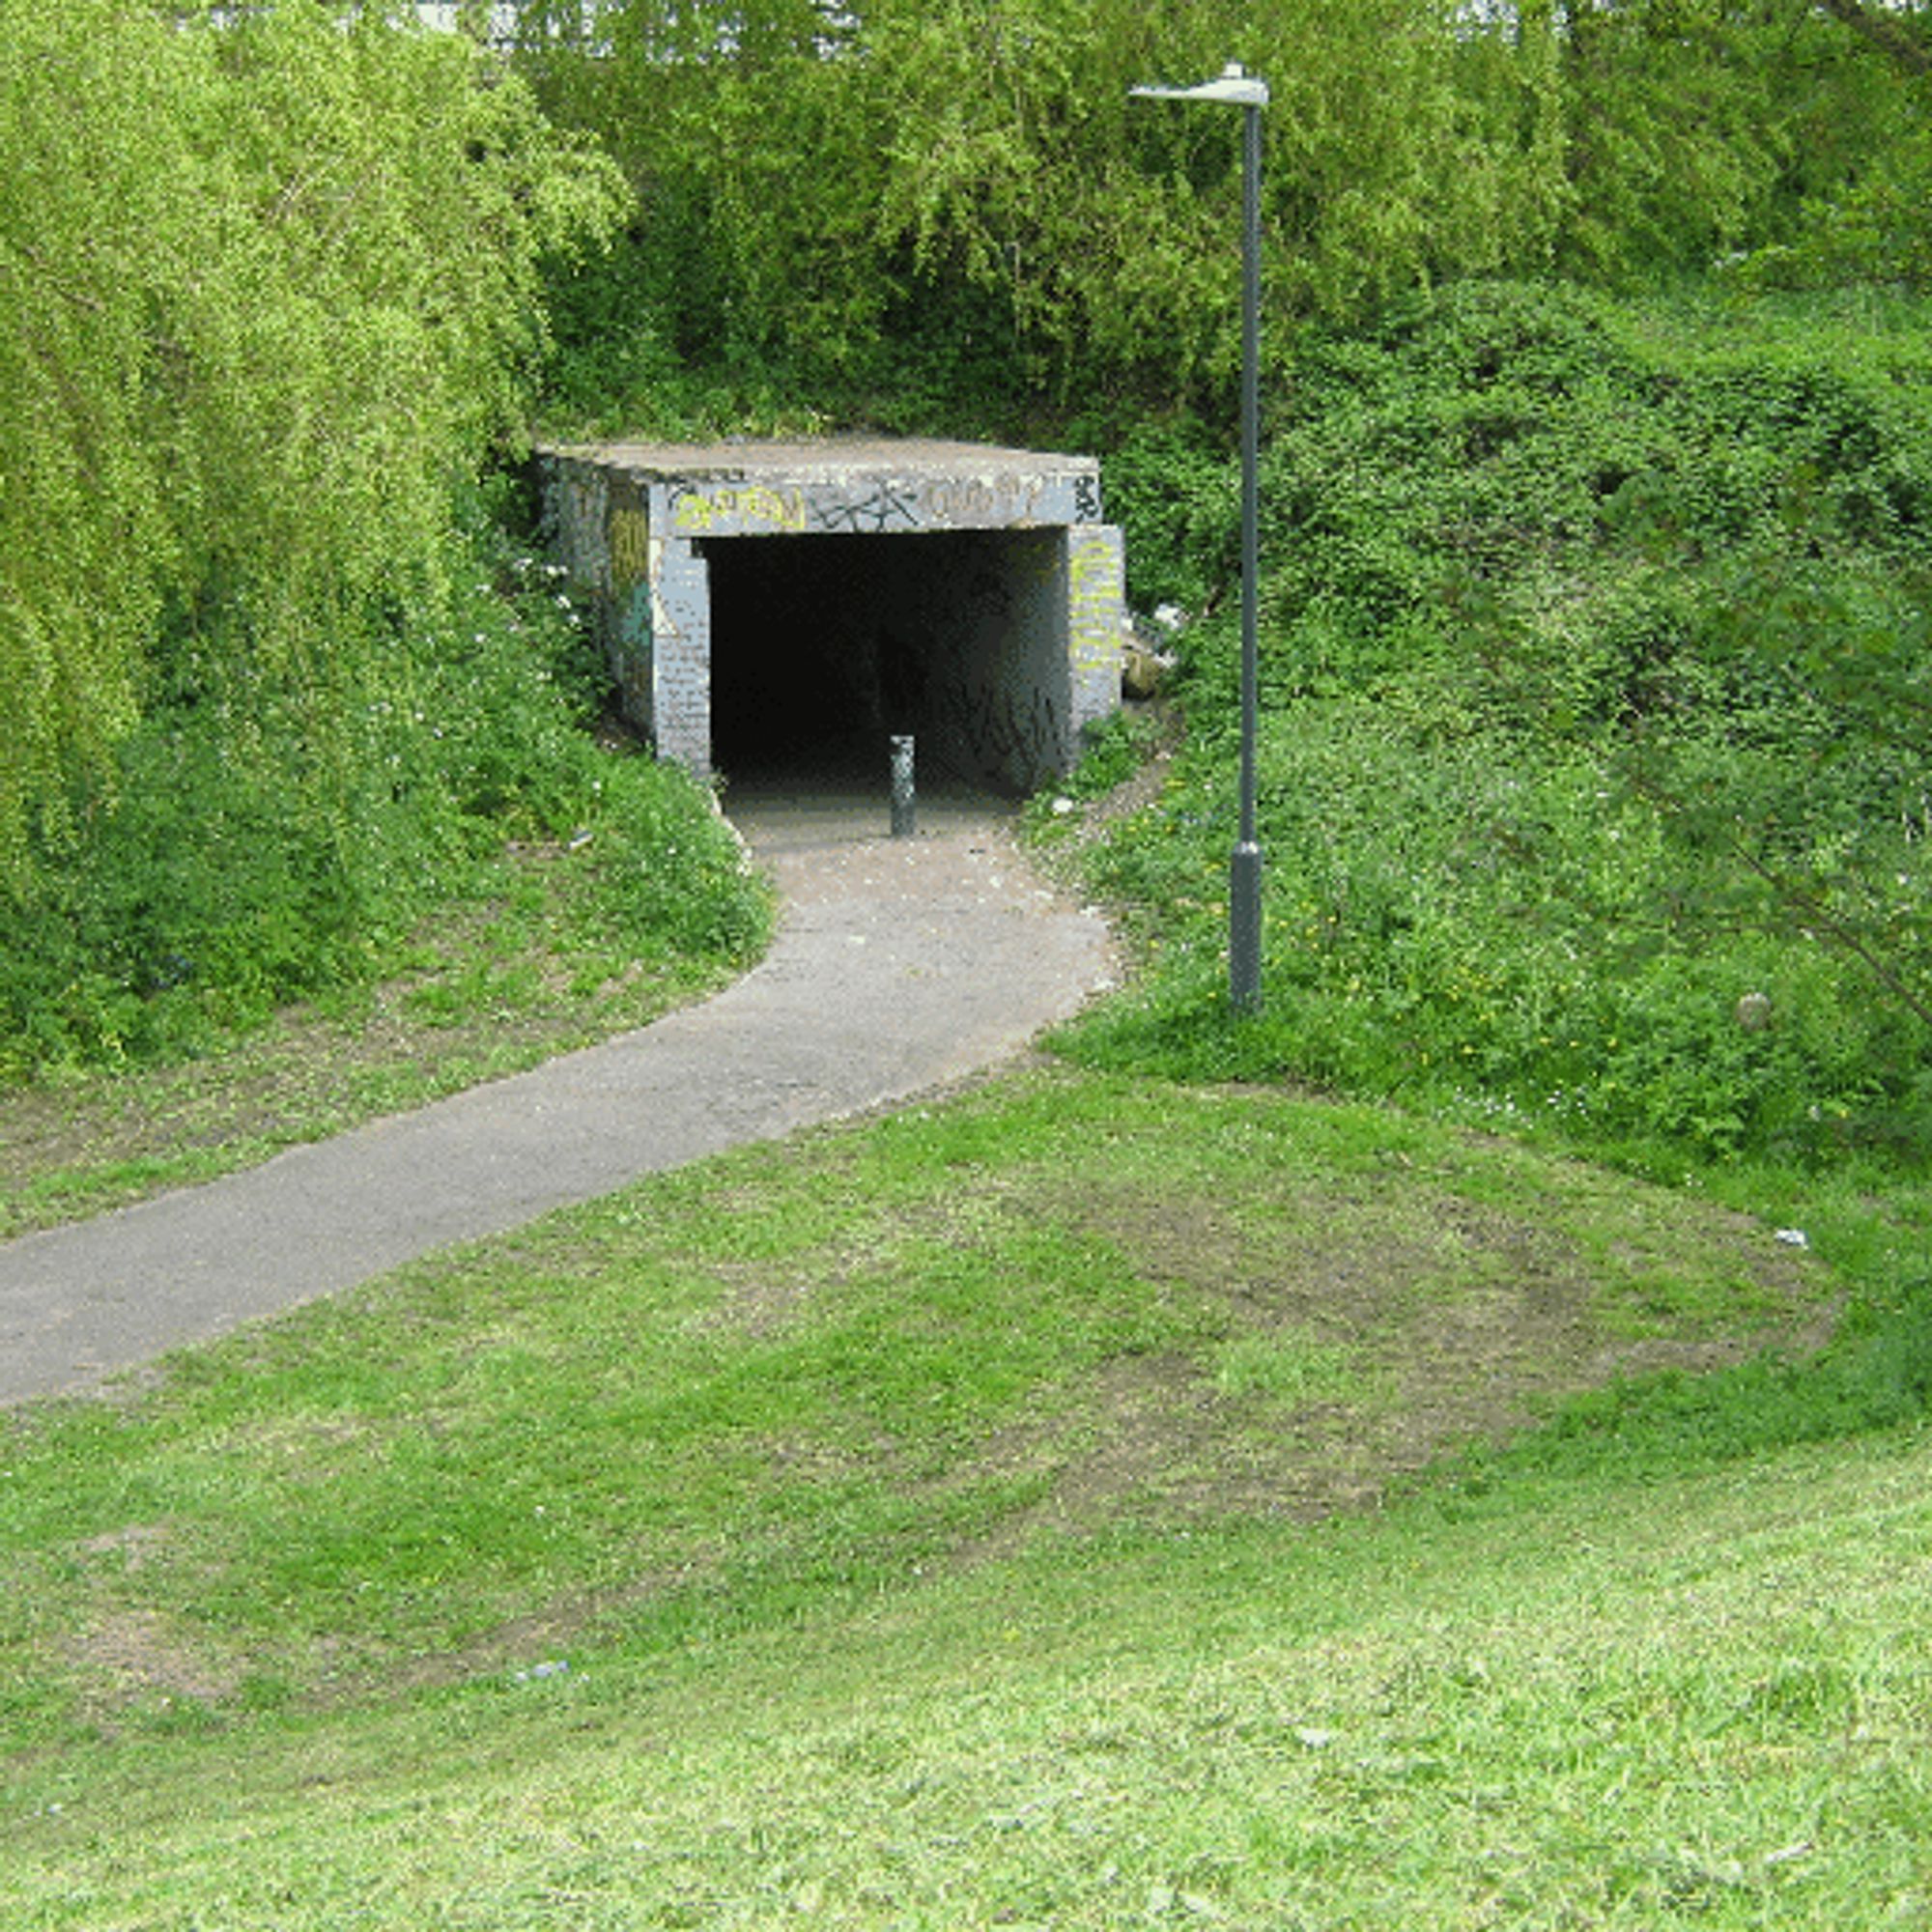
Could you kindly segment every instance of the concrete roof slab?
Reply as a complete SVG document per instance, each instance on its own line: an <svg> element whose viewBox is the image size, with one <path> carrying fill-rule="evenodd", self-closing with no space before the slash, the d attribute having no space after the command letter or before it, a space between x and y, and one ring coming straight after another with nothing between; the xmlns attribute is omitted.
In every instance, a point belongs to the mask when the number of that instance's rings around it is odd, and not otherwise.
<svg viewBox="0 0 1932 1932"><path fill-rule="evenodd" d="M920 482L942 482L954 477L1098 475L1099 464L1095 457L946 440L852 438L807 441L728 441L702 443L619 440L550 447L545 453L617 469L639 479L665 482L754 481L766 484L844 482L878 476Z"/></svg>

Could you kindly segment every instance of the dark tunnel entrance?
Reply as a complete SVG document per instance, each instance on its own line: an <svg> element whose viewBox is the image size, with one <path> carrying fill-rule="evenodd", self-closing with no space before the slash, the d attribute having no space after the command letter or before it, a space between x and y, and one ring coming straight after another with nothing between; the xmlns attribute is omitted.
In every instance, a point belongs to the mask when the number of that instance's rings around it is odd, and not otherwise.
<svg viewBox="0 0 1932 1932"><path fill-rule="evenodd" d="M967 789L1021 797L1071 768L1085 730L1117 708L1125 616L1122 533L1103 521L1097 462L1091 457L958 443L857 439L796 443L606 443L544 451L545 516L574 594L587 595L618 687L621 711L660 756L735 783L781 765L818 769L846 790L845 769L884 786L895 735L916 738L922 787L950 781Z"/></svg>
<svg viewBox="0 0 1932 1932"><path fill-rule="evenodd" d="M905 533L731 536L700 545L710 581L712 761L730 782L758 783L782 776L799 782L886 788L892 736L910 733L919 745L920 783L1021 796L1064 764L1071 732L1062 531L1001 529Z"/></svg>

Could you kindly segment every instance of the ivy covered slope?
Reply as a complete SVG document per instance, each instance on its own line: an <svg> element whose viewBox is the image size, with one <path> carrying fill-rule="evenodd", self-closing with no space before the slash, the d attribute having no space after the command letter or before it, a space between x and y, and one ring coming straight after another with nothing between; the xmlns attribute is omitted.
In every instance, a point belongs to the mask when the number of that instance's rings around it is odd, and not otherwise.
<svg viewBox="0 0 1932 1932"><path fill-rule="evenodd" d="M54 11L0 1L0 1076L188 1045L205 1028L360 974L504 839L609 823L610 893L644 944L668 905L708 945L739 945L757 920L696 794L659 774L595 770L574 720L585 696L573 630L552 600L504 601L475 479L522 436L544 335L539 267L605 238L626 198L611 164L545 123L526 88L466 40L318 8L151 10L89 0ZM639 848L687 854L679 875L639 885ZM664 814L690 836L659 838Z"/></svg>
<svg viewBox="0 0 1932 1932"><path fill-rule="evenodd" d="M1932 1124L1932 901L1926 873L1932 698L1926 595L1932 573L1932 337L1922 303L1780 298L1630 303L1546 288L1466 285L1395 310L1375 329L1310 338L1279 372L1264 484L1262 824L1267 854L1267 1012L1243 1025L1228 1018L1219 966L1236 702L1234 467L1177 432L1134 438L1110 470L1141 599L1216 611L1183 636L1189 744L1166 797L1098 850L1102 883L1140 909L1151 968L1143 999L1098 1017L1081 1050L1205 1074L1285 1074L1702 1158L1750 1151L1798 1161L1922 1149Z"/></svg>

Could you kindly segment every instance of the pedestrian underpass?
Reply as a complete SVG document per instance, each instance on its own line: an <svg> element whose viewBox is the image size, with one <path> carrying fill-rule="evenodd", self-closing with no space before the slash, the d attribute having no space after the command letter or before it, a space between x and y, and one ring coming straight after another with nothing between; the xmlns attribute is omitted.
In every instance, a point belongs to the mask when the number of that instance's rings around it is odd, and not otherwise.
<svg viewBox="0 0 1932 1932"><path fill-rule="evenodd" d="M834 442L702 445L611 443L543 451L551 538L573 582L592 599L630 723L664 755L706 777L778 765L884 768L891 737L914 736L922 772L1008 795L1025 794L1065 771L1077 757L1084 730L1117 707L1123 626L1122 536L1103 521L1095 459L950 442Z"/></svg>

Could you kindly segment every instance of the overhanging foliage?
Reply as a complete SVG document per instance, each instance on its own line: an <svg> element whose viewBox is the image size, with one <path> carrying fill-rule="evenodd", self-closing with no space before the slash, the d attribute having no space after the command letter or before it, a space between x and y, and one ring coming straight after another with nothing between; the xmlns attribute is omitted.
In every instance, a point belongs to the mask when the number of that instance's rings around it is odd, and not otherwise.
<svg viewBox="0 0 1932 1932"><path fill-rule="evenodd" d="M690 363L729 371L740 400L762 380L899 421L1020 394L1076 412L1116 396L1222 408L1237 362L1237 125L1228 111L1128 101L1135 82L1200 79L1236 57L1269 78L1264 222L1271 323L1362 323L1401 298L1467 274L1550 274L1628 289L1776 249L1763 271L1790 278L1823 249L1840 270L1888 280L1924 254L1923 167L1908 160L1928 101L1917 71L1803 0L1649 0L1474 10L1440 0L1215 0L1182 9L1149 9L1135 0L858 0L836 11L787 0L694 7L632 0L581 9L533 0L522 11L523 63L554 113L606 138L640 191L631 247L610 279L567 290L564 326L588 359L573 363L566 412L674 417ZM1850 197L1861 208L1856 262L1834 237ZM1886 13L1903 46L1921 45L1921 14Z"/></svg>
<svg viewBox="0 0 1932 1932"><path fill-rule="evenodd" d="M0 883L16 895L102 793L109 750L160 689L236 701L239 688L268 678L296 695L327 689L381 640L380 615L435 596L455 481L523 423L526 377L543 337L536 261L603 228L617 205L609 166L546 128L526 88L496 70L469 42L320 7L199 14L95 0L52 10L3 0L0 29L0 439L8 472L0 502ZM326 703L307 722L326 732Z"/></svg>

